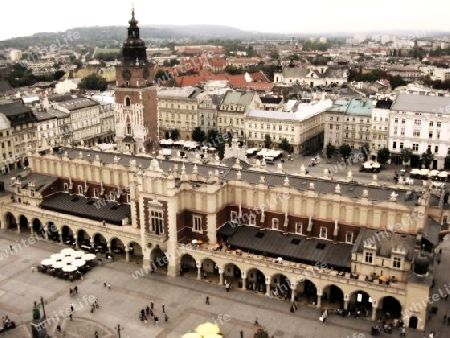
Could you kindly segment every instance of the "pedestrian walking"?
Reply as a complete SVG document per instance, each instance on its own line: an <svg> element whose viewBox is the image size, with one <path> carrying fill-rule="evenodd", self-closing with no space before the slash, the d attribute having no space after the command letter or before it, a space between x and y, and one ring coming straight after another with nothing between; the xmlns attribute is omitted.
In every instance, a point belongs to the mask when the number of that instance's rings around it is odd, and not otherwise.
<svg viewBox="0 0 450 338"><path fill-rule="evenodd" d="M155 322L156 326L158 326L158 322L159 318L158 317L154 317Z"/></svg>
<svg viewBox="0 0 450 338"><path fill-rule="evenodd" d="M73 289L75 294L78 294L78 290L76 285L74 288L75 289Z"/></svg>
<svg viewBox="0 0 450 338"><path fill-rule="evenodd" d="M70 307L70 308L73 313L74 309L73 304L71 304Z"/></svg>
<svg viewBox="0 0 450 338"><path fill-rule="evenodd" d="M107 282L105 281L104 280L103 284L106 289L107 286Z"/></svg>
<svg viewBox="0 0 450 338"><path fill-rule="evenodd" d="M155 309L154 308L154 304L153 301L151 301L150 306L151 310Z"/></svg>
<svg viewBox="0 0 450 338"><path fill-rule="evenodd" d="M33 265L32 267L32 272L33 274L35 269Z"/></svg>
<svg viewBox="0 0 450 338"><path fill-rule="evenodd" d="M71 321L73 321L73 316L71 312L69 315Z"/></svg>
<svg viewBox="0 0 450 338"><path fill-rule="evenodd" d="M205 301L206 305L210 305L209 296L206 296L206 303Z"/></svg>
<svg viewBox="0 0 450 338"><path fill-rule="evenodd" d="M108 283L108 289L111 290L111 285L112 284Z"/></svg>
<svg viewBox="0 0 450 338"><path fill-rule="evenodd" d="M165 305L162 305L162 310L164 314L165 312Z"/></svg>
<svg viewBox="0 0 450 338"><path fill-rule="evenodd" d="M100 338L99 337L98 331L95 331L94 337L96 338Z"/></svg>
<svg viewBox="0 0 450 338"><path fill-rule="evenodd" d="M10 251L13 251L13 246L12 245L8 246L10 247Z"/></svg>
<svg viewBox="0 0 450 338"><path fill-rule="evenodd" d="M94 304L92 304L90 312L93 313L94 313L95 308Z"/></svg>
<svg viewBox="0 0 450 338"><path fill-rule="evenodd" d="M152 310L150 310L150 315L153 319L154 314Z"/></svg>
<svg viewBox="0 0 450 338"><path fill-rule="evenodd" d="M146 311L146 315L148 316L150 312L150 308L147 304Z"/></svg>
<svg viewBox="0 0 450 338"><path fill-rule="evenodd" d="M69 295L72 296L73 292L72 288L70 288L69 291Z"/></svg>
<svg viewBox="0 0 450 338"><path fill-rule="evenodd" d="M56 328L58 332L61 332L61 325L59 324L58 323Z"/></svg>
<svg viewBox="0 0 450 338"><path fill-rule="evenodd" d="M244 334L243 330L240 330L240 338L244 338Z"/></svg>
<svg viewBox="0 0 450 338"><path fill-rule="evenodd" d="M164 319L166 323L168 321L168 317L166 313L164 313Z"/></svg>

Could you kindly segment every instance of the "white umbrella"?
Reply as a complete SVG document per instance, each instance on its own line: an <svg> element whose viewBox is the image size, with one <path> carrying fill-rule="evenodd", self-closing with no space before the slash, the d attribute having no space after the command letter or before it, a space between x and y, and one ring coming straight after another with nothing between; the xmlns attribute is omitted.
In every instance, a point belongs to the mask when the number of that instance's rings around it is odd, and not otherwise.
<svg viewBox="0 0 450 338"><path fill-rule="evenodd" d="M74 266L78 268L79 267L81 267L85 265L86 263L87 262L83 259L77 259L71 264Z"/></svg>
<svg viewBox="0 0 450 338"><path fill-rule="evenodd" d="M61 254L52 254L51 257L52 260L56 261L60 261L65 257Z"/></svg>
<svg viewBox="0 0 450 338"><path fill-rule="evenodd" d="M73 272L77 270L77 268L75 266L71 265L66 265L62 267L62 271L65 272Z"/></svg>
<svg viewBox="0 0 450 338"><path fill-rule="evenodd" d="M71 248L65 248L67 249L63 249L61 252L62 255L67 256L69 256L75 251Z"/></svg>
<svg viewBox="0 0 450 338"><path fill-rule="evenodd" d="M441 178L446 178L448 177L448 173L444 171L441 171L437 176Z"/></svg>
<svg viewBox="0 0 450 338"><path fill-rule="evenodd" d="M75 258L71 257L64 257L62 260L62 262L66 264L70 264L74 262Z"/></svg>
<svg viewBox="0 0 450 338"><path fill-rule="evenodd" d="M83 251L74 251L71 256L74 258L78 258L76 259L80 258L85 255L85 252Z"/></svg>
<svg viewBox="0 0 450 338"><path fill-rule="evenodd" d="M62 262L57 262L53 264L52 267L56 269L62 268L62 267L66 266L66 264Z"/></svg>
<svg viewBox="0 0 450 338"><path fill-rule="evenodd" d="M52 259L45 259L41 261L41 265L46 266L51 266L56 263L56 261Z"/></svg>
<svg viewBox="0 0 450 338"><path fill-rule="evenodd" d="M96 259L96 255L94 254L86 254L82 256L82 260L83 259L87 261Z"/></svg>

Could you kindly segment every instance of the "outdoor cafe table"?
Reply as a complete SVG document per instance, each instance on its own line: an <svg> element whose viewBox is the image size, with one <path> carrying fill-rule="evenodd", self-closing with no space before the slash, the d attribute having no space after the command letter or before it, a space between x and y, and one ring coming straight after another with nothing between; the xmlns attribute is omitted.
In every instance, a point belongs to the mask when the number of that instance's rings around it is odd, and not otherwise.
<svg viewBox="0 0 450 338"><path fill-rule="evenodd" d="M64 255L60 254L52 254L51 257L51 259L57 261L61 261L64 257Z"/></svg>
<svg viewBox="0 0 450 338"><path fill-rule="evenodd" d="M56 261L52 259L45 259L41 261L41 265L46 266L51 266L56 263Z"/></svg>

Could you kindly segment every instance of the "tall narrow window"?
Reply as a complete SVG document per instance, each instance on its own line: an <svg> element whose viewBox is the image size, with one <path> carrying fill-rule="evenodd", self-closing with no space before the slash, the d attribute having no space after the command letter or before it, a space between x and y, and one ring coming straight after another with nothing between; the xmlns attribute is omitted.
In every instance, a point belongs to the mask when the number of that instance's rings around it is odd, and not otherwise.
<svg viewBox="0 0 450 338"><path fill-rule="evenodd" d="M203 231L202 226L202 220L201 216L195 215L193 215L193 231L196 232L201 232Z"/></svg>
<svg viewBox="0 0 450 338"><path fill-rule="evenodd" d="M126 97L125 102L125 106L127 106L127 107L131 105L131 101L129 97Z"/></svg>
<svg viewBox="0 0 450 338"><path fill-rule="evenodd" d="M152 210L151 209L150 214L151 231L158 235L164 233L163 220L163 211L157 210Z"/></svg>

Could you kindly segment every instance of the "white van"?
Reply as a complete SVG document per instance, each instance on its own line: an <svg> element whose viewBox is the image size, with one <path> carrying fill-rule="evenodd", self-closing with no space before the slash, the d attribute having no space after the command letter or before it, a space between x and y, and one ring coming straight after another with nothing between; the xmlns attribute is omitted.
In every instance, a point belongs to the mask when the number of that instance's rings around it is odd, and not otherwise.
<svg viewBox="0 0 450 338"><path fill-rule="evenodd" d="M269 156L265 157L265 162L268 164L274 164L275 162L275 158L272 156Z"/></svg>

